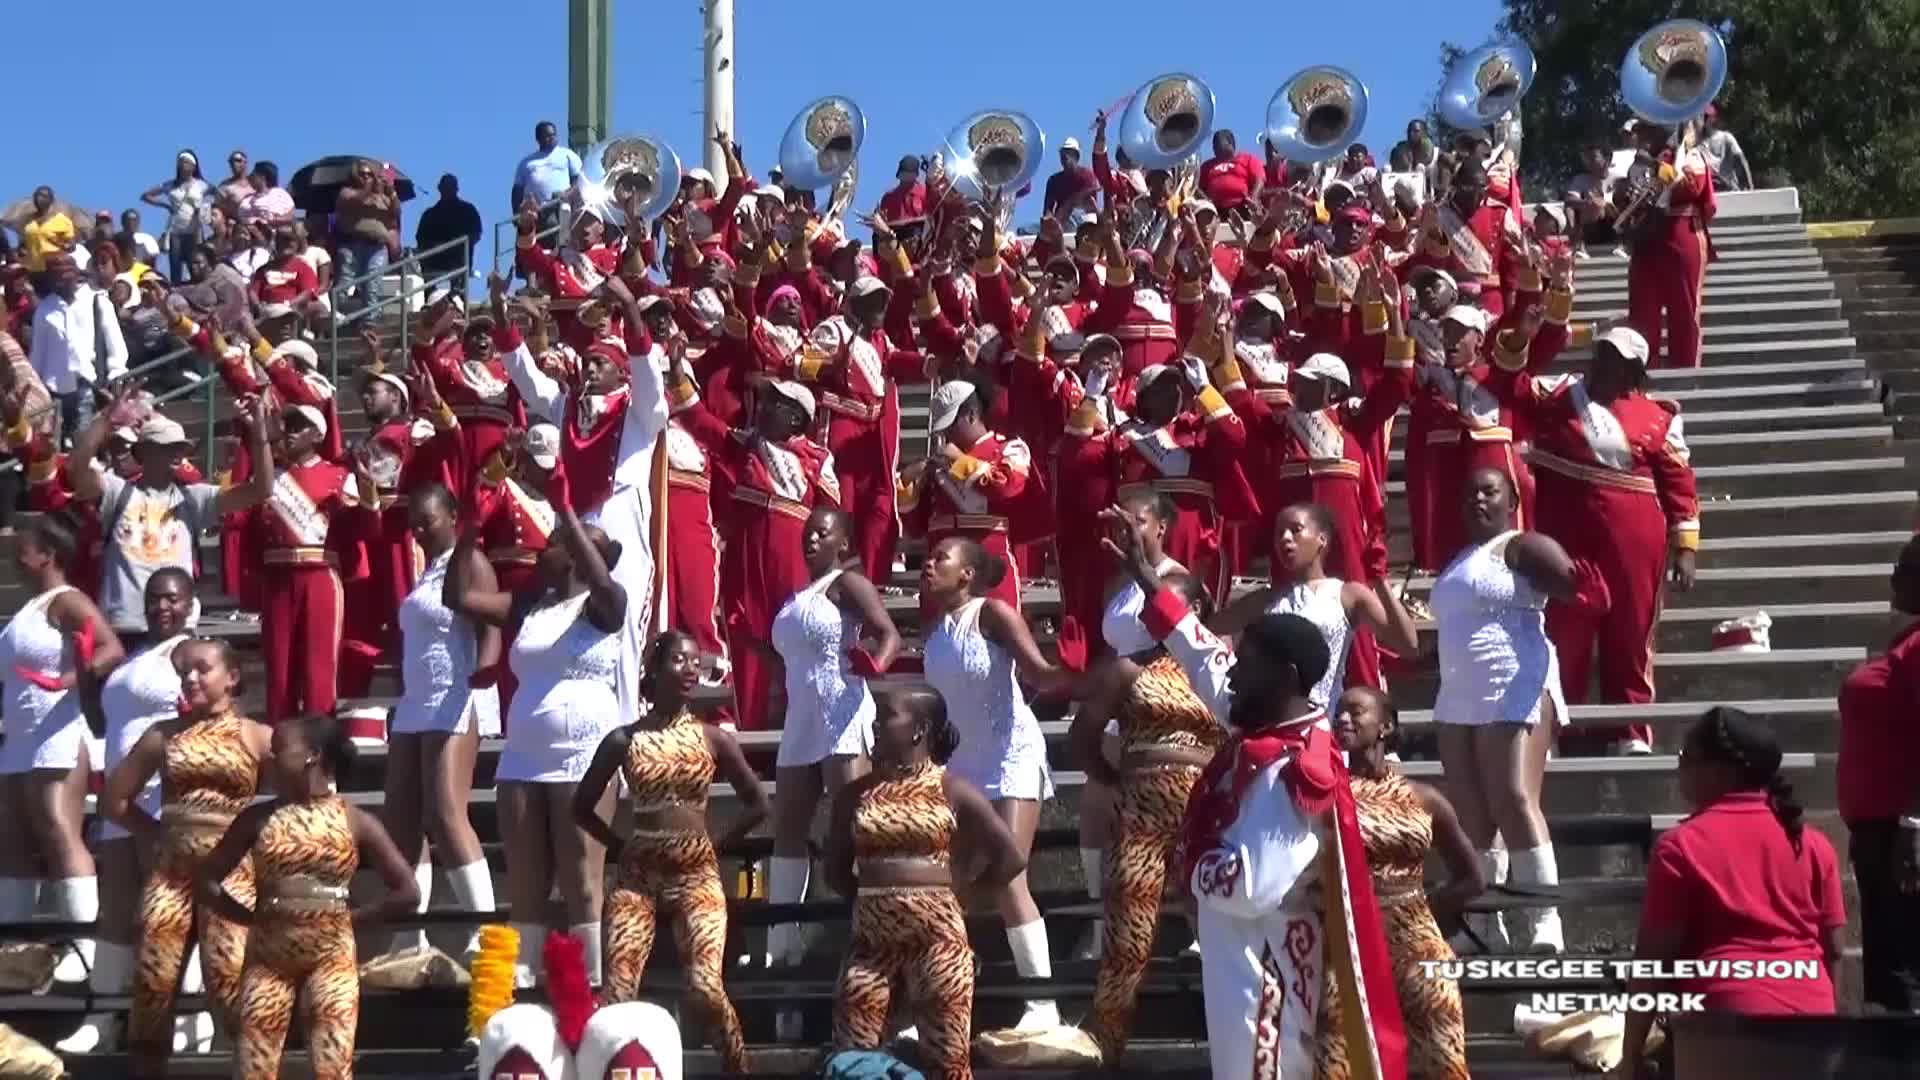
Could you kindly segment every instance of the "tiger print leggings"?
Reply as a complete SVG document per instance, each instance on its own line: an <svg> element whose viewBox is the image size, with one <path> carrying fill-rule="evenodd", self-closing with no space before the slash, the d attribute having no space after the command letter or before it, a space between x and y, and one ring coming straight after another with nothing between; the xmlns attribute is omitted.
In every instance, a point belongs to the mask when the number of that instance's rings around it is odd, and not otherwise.
<svg viewBox="0 0 1920 1080"><path fill-rule="evenodd" d="M351 1080L360 996L351 914L342 911L275 915L256 924L248 942L240 999L241 1022L235 1074L240 1080L273 1080L277 1077L296 1000L303 992L313 1080Z"/></svg>
<svg viewBox="0 0 1920 1080"><path fill-rule="evenodd" d="M1189 793L1201 772L1201 766L1159 763L1127 770L1120 789L1119 836L1107 856L1104 876L1105 924L1102 955L1091 1009L1084 1027L1101 1048L1104 1061L1110 1066L1118 1061L1126 1045L1137 1002L1137 990L1150 958L1164 894Z"/></svg>
<svg viewBox="0 0 1920 1080"><path fill-rule="evenodd" d="M878 1049L887 1035L891 988L895 980L902 981L927 1065L943 1080L970 1080L971 1011L974 981L974 959L959 904L950 887L862 889L855 902L850 945L836 993L833 1036L835 1049Z"/></svg>
<svg viewBox="0 0 1920 1080"><path fill-rule="evenodd" d="M141 930L131 1012L128 1024L128 1045L141 1075L162 1075L173 1041L173 1007L188 952L197 938L207 993L224 1028L230 1032L236 1029L248 929L218 916L195 901L193 877L199 860L218 842L219 832L209 832L196 836L167 836L141 896ZM251 859L243 859L223 884L229 896L250 909L256 897Z"/></svg>
<svg viewBox="0 0 1920 1080"><path fill-rule="evenodd" d="M740 1019L725 992L722 978L727 924L726 899L720 883L716 852L707 833L634 833L622 852L618 880L606 903L608 930L606 990L609 1003L635 1000L655 939L660 915L667 915L689 979L689 994L696 1018L703 1022L728 1074L740 1075L749 1071Z"/></svg>

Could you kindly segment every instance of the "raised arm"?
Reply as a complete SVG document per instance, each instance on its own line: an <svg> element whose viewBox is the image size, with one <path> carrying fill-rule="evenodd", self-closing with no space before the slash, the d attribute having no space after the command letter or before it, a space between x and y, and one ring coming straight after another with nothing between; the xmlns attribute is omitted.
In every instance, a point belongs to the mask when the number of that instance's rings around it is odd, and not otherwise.
<svg viewBox="0 0 1920 1080"><path fill-rule="evenodd" d="M474 574L475 561L481 559L478 550L478 525L473 525L462 531L443 582L442 604L451 610L479 624L500 627L511 625L514 617L514 594L487 587Z"/></svg>
<svg viewBox="0 0 1920 1080"><path fill-rule="evenodd" d="M1157 570L1146 558L1137 523L1116 506L1101 512L1102 519L1119 526L1123 540L1118 543L1112 536L1102 537L1102 547L1124 565L1149 597L1141 616L1148 633L1162 642L1184 671L1196 693L1205 701L1216 719L1224 723L1230 711L1231 693L1226 676L1233 663L1233 647L1205 627L1186 601L1174 589L1162 588Z"/></svg>
<svg viewBox="0 0 1920 1080"><path fill-rule="evenodd" d="M1017 611L1003 601L990 598L983 604L980 616L981 631L988 640L1006 650L1015 661L1021 674L1027 681L1043 691L1061 687L1072 680L1071 673L1047 660L1038 647L1027 624Z"/></svg>
<svg viewBox="0 0 1920 1080"><path fill-rule="evenodd" d="M1348 581L1342 588L1342 601L1350 621L1371 627L1381 645L1404 657L1413 657L1418 653L1419 645L1417 629L1411 616L1388 580L1382 576L1369 584Z"/></svg>
<svg viewBox="0 0 1920 1080"><path fill-rule="evenodd" d="M570 500L570 489L564 468L555 470L549 481L548 494L555 513L557 534L568 551L576 576L587 585L589 596L585 610L588 620L604 633L619 633L625 626L628 598L624 587L612 578L608 565L575 513Z"/></svg>
<svg viewBox="0 0 1920 1080"><path fill-rule="evenodd" d="M494 321L494 343L503 360L511 381L531 410L549 423L560 425L565 423L568 389L538 366L517 325L507 315L505 297L507 282L502 275L492 274L488 282Z"/></svg>
<svg viewBox="0 0 1920 1080"><path fill-rule="evenodd" d="M264 503L271 498L276 480L275 466L267 435L266 406L264 398L256 397L244 411L240 419L248 449L251 471L247 484L222 489L215 498L215 510L222 515L238 512ZM370 496L377 496L377 488Z"/></svg>

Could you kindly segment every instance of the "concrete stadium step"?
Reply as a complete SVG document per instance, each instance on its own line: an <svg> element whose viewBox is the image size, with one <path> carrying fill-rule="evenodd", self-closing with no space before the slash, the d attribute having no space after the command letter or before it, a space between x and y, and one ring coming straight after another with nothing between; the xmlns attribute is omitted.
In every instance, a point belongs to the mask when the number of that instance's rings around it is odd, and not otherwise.
<svg viewBox="0 0 1920 1080"><path fill-rule="evenodd" d="M1745 465L1696 465L1695 474L1701 499L1748 495L1784 495L1802 491L1809 493L1888 490L1901 485L1906 469L1906 459L1895 457L1879 457ZM1389 500L1405 498L1404 481L1392 480L1385 487Z"/></svg>
<svg viewBox="0 0 1920 1080"><path fill-rule="evenodd" d="M1709 288L1703 295L1702 315L1705 325L1754 321L1755 316L1772 311L1791 318L1800 313L1834 310L1824 305L1837 303L1835 283L1822 271L1813 270L1759 274L1720 284L1718 288ZM1629 295L1624 287L1600 287L1576 277L1572 318L1578 322L1605 316L1622 316L1627 310Z"/></svg>
<svg viewBox="0 0 1920 1080"><path fill-rule="evenodd" d="M1676 367L1649 371L1650 390L1655 394L1670 395L1689 389L1713 389L1722 387L1777 384L1788 380L1815 383L1847 383L1870 380L1873 376L1865 361L1856 356L1837 359L1794 362L1724 363L1689 369Z"/></svg>
<svg viewBox="0 0 1920 1080"><path fill-rule="evenodd" d="M1867 425L1851 428L1700 434L1694 433L1690 415L1688 419L1687 440L1695 468L1774 462L1786 463L1813 460L1827 460L1884 452L1894 444L1894 429L1886 425ZM1389 477L1399 477L1404 467L1405 452L1396 448L1389 453Z"/></svg>
<svg viewBox="0 0 1920 1080"><path fill-rule="evenodd" d="M1884 409L1875 403L1854 403L1829 406L1803 406L1720 410L1686 414L1685 430L1689 440L1699 434L1749 433L1856 427L1863 424L1879 424L1885 421Z"/></svg>
<svg viewBox="0 0 1920 1080"><path fill-rule="evenodd" d="M1781 534L1735 537L1706 537L1701 541L1700 564L1710 568L1799 566L1817 557L1836 562L1888 562L1910 538L1910 530L1883 530L1866 532L1807 534Z"/></svg>
<svg viewBox="0 0 1920 1080"><path fill-rule="evenodd" d="M1741 498L1708 502L1701 505L1704 536L1745 536L1783 532L1805 533L1816 527L1832 528L1837 532L1889 531L1913 526L1916 495L1911 490L1849 494L1827 494L1769 498Z"/></svg>
<svg viewBox="0 0 1920 1080"><path fill-rule="evenodd" d="M1706 607L1745 606L1749 611L1775 604L1887 601L1891 562L1827 565L1740 566L1716 567L1703 555L1692 591L1667 590L1666 605L1675 610ZM1431 592L1433 579L1424 575L1411 578L1408 585L1417 595Z"/></svg>

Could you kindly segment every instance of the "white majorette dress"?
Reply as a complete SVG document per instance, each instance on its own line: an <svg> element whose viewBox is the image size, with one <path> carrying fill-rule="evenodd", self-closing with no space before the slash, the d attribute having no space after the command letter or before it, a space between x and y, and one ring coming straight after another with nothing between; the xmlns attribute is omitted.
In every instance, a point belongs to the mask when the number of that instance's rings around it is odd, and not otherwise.
<svg viewBox="0 0 1920 1080"><path fill-rule="evenodd" d="M178 718L183 684L172 660L173 652L191 636L183 633L141 649L111 673L101 689L101 709L106 721L104 771L109 774L118 767L148 730L156 724ZM157 770L134 800L135 805L157 820L162 806L161 776ZM131 837L129 831L102 816L99 821L97 839L103 842Z"/></svg>
<svg viewBox="0 0 1920 1080"><path fill-rule="evenodd" d="M1265 609L1265 614L1294 614L1312 623L1319 629L1328 648L1329 664L1326 672L1309 694L1312 705L1328 710L1344 690L1344 672L1351 636L1351 627L1342 596L1345 581L1334 578L1325 578L1313 583L1297 583L1289 587L1273 586L1273 595Z"/></svg>
<svg viewBox="0 0 1920 1080"><path fill-rule="evenodd" d="M510 667L518 682L507 720L507 739L497 767L497 780L545 783L578 782L605 734L623 722L614 681L621 654L620 634L603 632L582 616L589 593L584 592L573 598L536 607L524 617L510 653Z"/></svg>
<svg viewBox="0 0 1920 1080"><path fill-rule="evenodd" d="M812 765L831 755L863 755L871 748L875 706L865 680L852 674L848 650L860 643L861 619L839 607L828 592L844 571L836 568L790 596L774 618L771 630L772 643L784 662L787 710L776 762L781 768Z"/></svg>
<svg viewBox="0 0 1920 1080"><path fill-rule="evenodd" d="M986 598L977 598L942 618L926 642L924 664L926 679L941 696L961 741L947 768L981 788L990 799L1044 800L1054 792L1039 723L1018 688L1013 658L1003 649L987 640L980 628L980 614Z"/></svg>
<svg viewBox="0 0 1920 1080"><path fill-rule="evenodd" d="M403 692L393 707L389 730L392 734L463 733L471 730L484 737L499 734L499 701L496 687L473 689L468 685L477 665L477 627L444 605L441 594L453 551L442 552L428 567L399 607L398 622L402 637Z"/></svg>
<svg viewBox="0 0 1920 1080"><path fill-rule="evenodd" d="M1553 703L1560 724L1568 723L1556 653L1544 627L1544 611L1548 598L1506 564L1506 550L1518 532L1508 532L1460 553L1434 583L1431 602L1437 633L1441 677L1433 716L1436 722L1469 725L1504 723L1532 726L1540 720L1543 695Z"/></svg>
<svg viewBox="0 0 1920 1080"><path fill-rule="evenodd" d="M0 681L4 681L6 693L0 720L0 775L14 775L38 769L70 769L77 765L87 741L87 727L80 709L79 695L69 690L49 691L15 675L16 667L56 677L66 668L66 637L48 618L50 603L73 587L61 586L36 596L20 609L0 632Z"/></svg>

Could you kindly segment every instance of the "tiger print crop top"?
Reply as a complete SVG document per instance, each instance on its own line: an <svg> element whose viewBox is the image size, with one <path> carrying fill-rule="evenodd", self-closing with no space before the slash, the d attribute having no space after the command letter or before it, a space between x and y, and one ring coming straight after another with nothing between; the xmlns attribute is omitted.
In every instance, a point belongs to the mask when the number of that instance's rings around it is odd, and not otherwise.
<svg viewBox="0 0 1920 1080"><path fill-rule="evenodd" d="M1155 747L1174 747L1212 752L1224 742L1224 733L1205 702L1195 693L1187 676L1176 659L1170 656L1160 656L1148 663L1140 672L1120 704L1117 713L1119 732L1127 750Z"/></svg>
<svg viewBox="0 0 1920 1080"><path fill-rule="evenodd" d="M286 802L277 806L263 823L250 851L261 898L268 899L279 897L313 900L317 894L338 890L337 900L344 905L347 889L360 861L346 802L336 795L305 802Z"/></svg>
<svg viewBox="0 0 1920 1080"><path fill-rule="evenodd" d="M167 739L162 770L162 791L166 803L188 811L236 815L257 795L259 761L246 741L243 719L228 715L198 721Z"/></svg>
<svg viewBox="0 0 1920 1080"><path fill-rule="evenodd" d="M957 822L944 788L945 768L930 764L902 778L878 781L864 793L854 811L852 837L855 857L861 859L920 858L948 866L950 845Z"/></svg>
<svg viewBox="0 0 1920 1080"><path fill-rule="evenodd" d="M636 812L677 805L704 811L716 766L702 721L684 709L664 727L656 730L632 729L622 769Z"/></svg>

